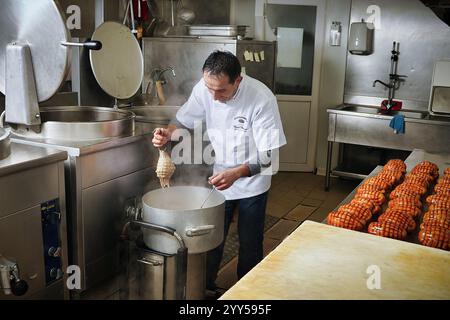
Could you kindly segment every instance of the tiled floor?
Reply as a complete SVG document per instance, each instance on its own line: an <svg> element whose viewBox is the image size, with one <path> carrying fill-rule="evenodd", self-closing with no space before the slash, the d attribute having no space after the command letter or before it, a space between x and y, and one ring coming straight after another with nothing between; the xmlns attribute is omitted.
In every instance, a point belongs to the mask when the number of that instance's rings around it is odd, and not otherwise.
<svg viewBox="0 0 450 320"><path fill-rule="evenodd" d="M264 243L264 256L270 253L275 247L304 221L309 220L320 222L324 220L330 211L334 209L357 185L361 181L337 179L332 179L331 187L329 192L324 191L324 183L325 177L319 176L309 173L280 172L272 179L272 186L269 192L269 198L267 206L266 214L279 218L277 222L265 232ZM237 256L223 266L219 272L216 283L221 293L227 290L237 282L236 270L237 264ZM236 230L236 221L230 226L230 230Z"/></svg>
<svg viewBox="0 0 450 320"><path fill-rule="evenodd" d="M273 177L266 212L270 217L266 218L266 229L264 241L264 257L268 254L305 220L310 220L322 222L328 214L332 210L357 186L360 181L351 180L333 179L329 193L324 191L324 177L308 173L281 172ZM235 221L231 223L229 235L237 238L233 241L231 250L236 252L228 258L220 270L216 283L222 293L227 290L237 282L236 272L238 243L236 232L237 228ZM119 279L112 279L82 294L81 299L121 299L119 292ZM127 299L134 299L131 295Z"/></svg>

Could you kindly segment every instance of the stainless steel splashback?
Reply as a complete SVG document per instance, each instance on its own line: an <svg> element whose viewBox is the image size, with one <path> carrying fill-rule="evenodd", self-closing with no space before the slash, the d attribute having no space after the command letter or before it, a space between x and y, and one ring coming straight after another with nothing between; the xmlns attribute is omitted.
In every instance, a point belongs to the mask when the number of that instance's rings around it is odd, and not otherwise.
<svg viewBox="0 0 450 320"><path fill-rule="evenodd" d="M166 73L165 78L168 82L163 86L165 95L167 98L166 105L182 105L188 98L194 86L202 77L202 68L205 60L212 51L217 50L227 50L237 55L246 74L261 81L273 91L274 85L275 51L275 42L246 40L236 40L231 38L211 37L198 38L196 37L182 37L170 38L144 38L143 43L144 65L144 78L142 84L142 89L144 92L149 82L153 68L164 69L170 66L174 67L176 74L175 78ZM256 62L246 61L244 58L244 51L257 52L264 52L264 61Z"/></svg>
<svg viewBox="0 0 450 320"><path fill-rule="evenodd" d="M176 73L176 77L166 76L167 83L163 86L165 94L167 98L166 105L181 105L186 101L195 85L202 78L202 68L205 60L212 51L220 49L229 51L236 54L236 40L224 38L213 38L199 39L186 37L188 38L143 38L144 72L144 78L142 84L142 90L145 91L153 69L158 68L162 69L170 66L174 67Z"/></svg>
<svg viewBox="0 0 450 320"><path fill-rule="evenodd" d="M398 64L398 74L407 75L407 77L395 94L395 98L404 101L403 108L427 110L433 69L435 61L450 57L450 27L443 22L428 8L418 0L353 0L352 3L350 23L360 21L363 17L367 22L375 16L376 26L374 34L374 53L367 56L359 56L348 53L344 97L345 103L378 104L387 97L387 89L381 86L373 87L372 83L376 79L388 81L392 41L400 41L400 54Z"/></svg>

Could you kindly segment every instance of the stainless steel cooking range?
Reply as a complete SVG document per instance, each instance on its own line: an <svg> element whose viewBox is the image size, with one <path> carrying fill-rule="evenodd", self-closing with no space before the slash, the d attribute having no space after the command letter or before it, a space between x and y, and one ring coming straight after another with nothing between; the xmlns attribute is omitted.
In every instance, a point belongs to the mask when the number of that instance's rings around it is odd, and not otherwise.
<svg viewBox="0 0 450 320"><path fill-rule="evenodd" d="M156 187L152 184L154 173L151 167L154 162L150 140L150 133L135 125L134 114L129 111L100 107L40 107L40 103L53 96L58 90L67 76L72 46L82 46L93 49L90 56L95 77L103 89L115 98L129 98L139 89L142 76L142 57L138 43L126 27L116 22L105 22L96 29L90 42L82 44L71 43L60 8L54 1L23 1L5 1L0 14L0 90L6 95L6 109L2 119L12 134L11 140L23 148L32 146L51 147L68 152L64 164L66 184L69 236L69 264L79 265L81 272L81 287L78 293L113 275L117 272L121 216L126 198L144 193ZM131 68L123 58L125 50L127 55L135 59L136 68ZM29 192L43 192L49 187L39 184L36 179L36 189ZM109 56L107 60L114 64L114 69L105 63L105 55Z"/></svg>
<svg viewBox="0 0 450 320"><path fill-rule="evenodd" d="M43 288L58 279L58 292L68 292L61 279L67 279L66 265L75 265L80 268L81 286L70 291L72 298L82 298L92 288L106 280L126 275L125 289L132 293L125 298L148 299L203 298L205 282L205 256L207 251L220 244L223 238L223 196L204 187L175 187L160 189L155 173L158 151L151 143L153 127L167 124L170 119L161 120L148 115L160 114L154 107L112 108L93 106L42 106L43 102L55 95L67 77L71 52L75 45L90 49L89 57L94 77L102 89L117 100L131 98L140 87L143 75L143 58L138 43L127 27L115 22L105 22L96 29L88 43L71 43L60 8L55 1L5 1L0 14L0 91L6 95L6 109L0 118L2 124L11 134L12 147L4 132L0 131L0 155L5 158L15 150L21 154L26 150L54 150L39 153L45 160L36 161L40 165L59 161L58 170L43 176L28 175L33 187L25 190L34 202L27 207L15 207L6 212L3 208L11 200L24 199L19 181L9 179L1 188L9 188L10 199L3 201L0 213L0 266L2 287L10 293L21 293L28 281L39 279L39 286L28 282L28 296L55 297ZM52 224L59 223L60 244L48 247L46 237L57 228ZM43 242L34 241L38 224L37 216L50 223L50 232L42 221ZM200 185L206 185L206 169L186 166L190 169L178 168L173 178L187 170L192 174L197 168L204 177ZM36 226L21 239L13 236L24 231L21 223ZM58 264L47 267L48 256L38 255L44 251L53 259L61 256ZM49 273L45 279L34 269L43 264ZM14 165L15 169L25 170L32 162L22 165ZM29 210L41 212L32 219L27 216ZM0 171L0 179L11 171ZM210 196L201 209L205 196ZM67 237L65 232L67 206ZM24 215L14 213L25 209Z"/></svg>
<svg viewBox="0 0 450 320"><path fill-rule="evenodd" d="M66 217L64 175L64 161L67 157L67 153L60 150L11 143L9 129L0 128L0 285L0 299L25 299L36 298L63 299L68 297L68 291L64 284L67 279L65 272L68 266L67 251Z"/></svg>

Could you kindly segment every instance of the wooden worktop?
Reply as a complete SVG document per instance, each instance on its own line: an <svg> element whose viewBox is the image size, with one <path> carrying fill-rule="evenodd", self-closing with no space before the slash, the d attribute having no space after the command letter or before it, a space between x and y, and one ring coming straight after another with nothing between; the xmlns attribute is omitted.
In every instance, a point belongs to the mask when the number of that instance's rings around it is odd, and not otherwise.
<svg viewBox="0 0 450 320"><path fill-rule="evenodd" d="M220 299L368 299L450 299L450 253L446 251L397 240L349 230L310 221L306 221L288 237L258 265L224 294ZM380 271L380 289L368 289L367 280L373 286L378 283L372 281L376 274L376 270Z"/></svg>

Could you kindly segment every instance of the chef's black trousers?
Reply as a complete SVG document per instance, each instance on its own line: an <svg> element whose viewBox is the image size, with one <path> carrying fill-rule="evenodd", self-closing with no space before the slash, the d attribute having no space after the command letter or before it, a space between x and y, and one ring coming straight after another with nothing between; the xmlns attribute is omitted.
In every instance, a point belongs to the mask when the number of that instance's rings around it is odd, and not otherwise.
<svg viewBox="0 0 450 320"><path fill-rule="evenodd" d="M238 225L239 247L237 271L238 280L242 277L262 260L263 256L263 246L264 224L268 191L259 195L247 198L232 200L225 200L224 240L221 245L207 253L206 276L206 287L210 290L215 290L216 286L215 282L222 258L225 244L235 208L238 206Z"/></svg>

